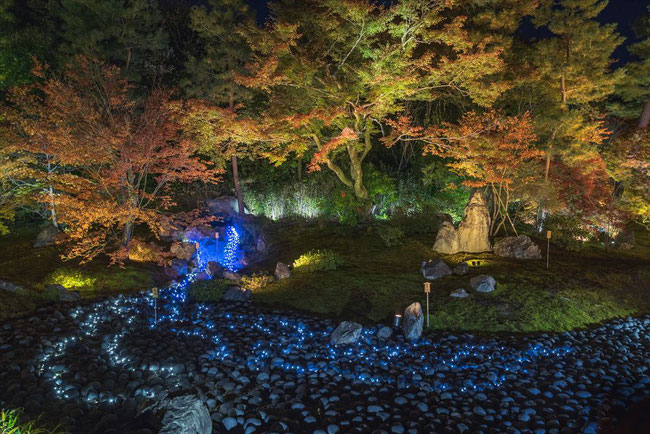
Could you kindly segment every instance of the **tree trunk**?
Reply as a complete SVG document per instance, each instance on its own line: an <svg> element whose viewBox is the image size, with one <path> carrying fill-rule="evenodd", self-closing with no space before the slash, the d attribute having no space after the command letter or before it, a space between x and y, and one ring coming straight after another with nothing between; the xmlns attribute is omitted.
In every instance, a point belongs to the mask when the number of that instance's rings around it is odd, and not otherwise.
<svg viewBox="0 0 650 434"><path fill-rule="evenodd" d="M52 185L49 185L48 193L50 198L50 211L52 223L54 227L59 228L58 223L57 216L55 208L54 196L53 189Z"/></svg>
<svg viewBox="0 0 650 434"><path fill-rule="evenodd" d="M231 157L232 164L232 168L233 180L237 198L238 204L238 212L240 215L244 215L245 211L243 198L243 194L241 188L239 180L237 155L234 152Z"/></svg>
<svg viewBox="0 0 650 434"><path fill-rule="evenodd" d="M650 124L650 101L647 101L644 105L639 120L637 129L642 130L647 129Z"/></svg>

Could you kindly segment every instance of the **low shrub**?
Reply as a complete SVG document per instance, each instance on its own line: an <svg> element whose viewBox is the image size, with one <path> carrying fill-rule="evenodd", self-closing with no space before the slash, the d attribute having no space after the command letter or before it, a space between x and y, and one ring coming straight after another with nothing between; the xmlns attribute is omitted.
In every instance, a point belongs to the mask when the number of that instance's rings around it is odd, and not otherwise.
<svg viewBox="0 0 650 434"><path fill-rule="evenodd" d="M241 280L242 287L255 291L266 286L275 280L274 276L264 273L256 273L249 276L242 276L242 282Z"/></svg>
<svg viewBox="0 0 650 434"><path fill-rule="evenodd" d="M218 301L221 299L227 288L233 285L232 281L225 279L211 279L213 280L198 281L191 284L188 288L188 297L192 300L201 302L214 301Z"/></svg>
<svg viewBox="0 0 650 434"><path fill-rule="evenodd" d="M386 246L389 247L396 246L402 244L404 236L404 231L400 227L391 225L378 225L377 230L378 234L383 241Z"/></svg>
<svg viewBox="0 0 650 434"><path fill-rule="evenodd" d="M343 263L343 258L338 254L330 250L312 250L302 255L294 261L293 266L294 271L300 272L327 271L334 270Z"/></svg>
<svg viewBox="0 0 650 434"><path fill-rule="evenodd" d="M592 238L592 234L581 219L577 217L569 215L551 214L546 217L544 228L544 236L547 230L552 230L552 236L551 242L569 251L578 251Z"/></svg>

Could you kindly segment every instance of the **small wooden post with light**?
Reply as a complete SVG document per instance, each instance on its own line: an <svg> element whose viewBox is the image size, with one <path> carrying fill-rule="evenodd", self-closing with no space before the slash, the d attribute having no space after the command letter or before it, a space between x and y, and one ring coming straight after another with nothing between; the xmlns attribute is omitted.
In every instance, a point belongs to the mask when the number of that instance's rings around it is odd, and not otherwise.
<svg viewBox="0 0 650 434"><path fill-rule="evenodd" d="M547 241L547 260L546 267L548 270L549 266L549 257L550 245L550 241L552 234L553 233L549 230L547 230L547 235L546 233Z"/></svg>
<svg viewBox="0 0 650 434"><path fill-rule="evenodd" d="M429 295L431 291L431 283L429 282L425 282L424 285L424 291L426 295L426 299L427 323L427 329L429 326Z"/></svg>
<svg viewBox="0 0 650 434"><path fill-rule="evenodd" d="M154 299L154 322L157 323L157 300L159 296L159 292L158 288L154 288L156 287L152 288L152 295Z"/></svg>
<svg viewBox="0 0 650 434"><path fill-rule="evenodd" d="M216 245L216 250L215 252L218 257L219 240L220 235L218 229L215 233Z"/></svg>

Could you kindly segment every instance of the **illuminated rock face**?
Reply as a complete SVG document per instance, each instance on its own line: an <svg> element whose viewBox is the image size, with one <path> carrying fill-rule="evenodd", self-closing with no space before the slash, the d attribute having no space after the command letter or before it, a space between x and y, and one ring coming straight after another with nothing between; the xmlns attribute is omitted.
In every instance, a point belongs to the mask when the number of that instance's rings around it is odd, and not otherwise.
<svg viewBox="0 0 650 434"><path fill-rule="evenodd" d="M406 308L404 312L402 329L404 333L405 338L411 342L416 341L421 337L423 330L424 318L421 306L419 302L415 302Z"/></svg>
<svg viewBox="0 0 650 434"><path fill-rule="evenodd" d="M442 224L437 234L433 249L437 252L444 254L454 254L459 252L459 242L457 230L451 222L445 220Z"/></svg>
<svg viewBox="0 0 650 434"><path fill-rule="evenodd" d="M357 323L349 321L342 321L332 333L330 338L330 342L334 345L341 345L352 344L358 341L362 331L362 326Z"/></svg>
<svg viewBox="0 0 650 434"><path fill-rule="evenodd" d="M457 230L452 223L447 221L443 222L437 234L433 249L438 253L447 254L453 254L461 252L476 253L490 251L491 247L489 239L490 221L489 211L483 193L476 191L472 196L465 210L464 217Z"/></svg>
<svg viewBox="0 0 650 434"><path fill-rule="evenodd" d="M527 235L521 235L517 237L507 237L500 240L494 245L494 253L499 256L520 259L541 259L541 250Z"/></svg>
<svg viewBox="0 0 650 434"><path fill-rule="evenodd" d="M489 211L487 207L484 195L480 192L476 190L473 194L465 210L465 215L458 228L458 235L459 251L462 252L474 253L490 251L491 247L489 239L490 221Z"/></svg>
<svg viewBox="0 0 650 434"><path fill-rule="evenodd" d="M166 410L162 419L161 434L210 434L212 431L212 421L209 411L201 401L190 395L184 395L168 400L163 401L158 408Z"/></svg>

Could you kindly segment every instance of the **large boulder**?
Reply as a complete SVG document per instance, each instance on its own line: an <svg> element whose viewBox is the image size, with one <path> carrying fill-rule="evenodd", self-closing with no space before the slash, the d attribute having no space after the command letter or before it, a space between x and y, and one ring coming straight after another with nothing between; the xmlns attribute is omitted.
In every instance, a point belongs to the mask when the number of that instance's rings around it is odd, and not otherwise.
<svg viewBox="0 0 650 434"><path fill-rule="evenodd" d="M495 290L496 284L496 280L492 276L486 275L480 275L470 279L470 286L478 292L491 292Z"/></svg>
<svg viewBox="0 0 650 434"><path fill-rule="evenodd" d="M196 247L195 243L181 242L176 242L171 245L170 250L171 253L175 258L182 259L188 262L192 260L196 252Z"/></svg>
<svg viewBox="0 0 650 434"><path fill-rule="evenodd" d="M250 301L252 297L252 292L248 289L244 289L240 287L236 286L230 286L225 292L222 298L224 301L239 302L245 302Z"/></svg>
<svg viewBox="0 0 650 434"><path fill-rule="evenodd" d="M432 260L421 263L421 271L425 279L432 280L438 279L446 276L452 274L452 270L450 268L445 262L440 259Z"/></svg>
<svg viewBox="0 0 650 434"><path fill-rule="evenodd" d="M454 254L459 252L459 243L458 234L456 229L451 221L443 221L437 234L433 249L437 252L443 254Z"/></svg>
<svg viewBox="0 0 650 434"><path fill-rule="evenodd" d="M490 221L490 215L484 195L479 191L475 191L472 195L466 208L463 220L460 223L457 231L458 235L459 251L463 252L474 253L490 251L491 247L489 239Z"/></svg>
<svg viewBox="0 0 650 434"><path fill-rule="evenodd" d="M186 229L183 234L183 240L187 242L193 243L197 241L200 241L206 238L214 238L215 231L217 230L208 225L201 225L197 226L193 226Z"/></svg>
<svg viewBox="0 0 650 434"><path fill-rule="evenodd" d="M222 196L217 198L207 200L206 205L210 212L214 214L227 215L235 215L239 213L239 207L237 197L233 196ZM244 205L244 214L250 214L248 208Z"/></svg>
<svg viewBox="0 0 650 434"><path fill-rule="evenodd" d="M499 256L520 259L541 259L541 249L526 235L515 236L506 237L498 241L494 246L494 253Z"/></svg>
<svg viewBox="0 0 650 434"><path fill-rule="evenodd" d="M330 342L334 345L341 345L352 344L358 341L362 331L362 326L357 323L349 321L342 321L336 328L332 333L330 337Z"/></svg>
<svg viewBox="0 0 650 434"><path fill-rule="evenodd" d="M417 341L422 335L424 323L424 317L422 308L419 302L414 302L405 309L403 317L402 329L406 339L412 341Z"/></svg>
<svg viewBox="0 0 650 434"><path fill-rule="evenodd" d="M41 230L38 235L33 245L34 248L50 246L55 244L58 240L61 234L58 229L54 225L49 225Z"/></svg>
<svg viewBox="0 0 650 434"><path fill-rule="evenodd" d="M157 406L158 410L164 412L161 422L162 426L159 432L161 434L210 434L212 431L212 420L208 408L198 399L191 395L184 395L170 399L166 399Z"/></svg>
<svg viewBox="0 0 650 434"><path fill-rule="evenodd" d="M290 277L291 273L290 269L288 265L281 262L277 262L275 270L275 277L279 280L285 279Z"/></svg>

